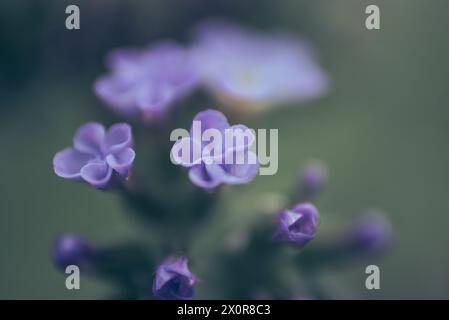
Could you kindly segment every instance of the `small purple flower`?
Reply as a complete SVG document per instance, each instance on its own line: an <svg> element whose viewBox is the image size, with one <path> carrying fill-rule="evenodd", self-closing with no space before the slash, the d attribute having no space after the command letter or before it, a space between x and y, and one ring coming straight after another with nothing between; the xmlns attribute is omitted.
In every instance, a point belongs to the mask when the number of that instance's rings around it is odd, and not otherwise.
<svg viewBox="0 0 449 320"><path fill-rule="evenodd" d="M230 126L225 116L220 112L213 110L207 110L197 114L193 120L192 127L190 131L190 135L177 141L173 147L171 152L173 163L189 168L189 177L193 184L205 189L210 190L222 184L244 184L250 182L257 175L259 168L259 163L256 154L249 150L255 139L254 133L244 125L238 125Z"/></svg>
<svg viewBox="0 0 449 320"><path fill-rule="evenodd" d="M78 129L74 137L73 146L65 149L57 153L53 159L54 172L60 177L67 179L80 180L85 182L96 188L105 189L112 185L112 177L117 176L126 179L129 173L135 158L135 153L132 148L132 137L131 128L128 124L122 123L116 124L112 126L106 131L104 127L98 123L92 122L84 125Z"/></svg>
<svg viewBox="0 0 449 320"><path fill-rule="evenodd" d="M284 210L279 213L279 225L274 237L277 241L286 241L291 243L300 248L304 247L307 243L315 237L317 227L319 219L319 212L312 204L306 203L298 205L291 210Z"/></svg>
<svg viewBox="0 0 449 320"><path fill-rule="evenodd" d="M196 34L196 41L192 48L192 56L200 71L205 84L214 94L226 104L231 106L235 105L253 110L257 110L275 104L302 100L320 96L326 91L328 84L327 76L315 61L312 51L306 43L290 36L284 35L269 35L250 30L245 30L229 23L209 21L199 25Z"/></svg>
<svg viewBox="0 0 449 320"><path fill-rule="evenodd" d="M175 43L169 42L163 42L141 50L135 49L120 49L115 51L108 57L107 64L111 73L98 79L95 84L95 91L98 96L115 111L123 115L133 118L141 118L149 120L163 116L171 105L194 90L198 83L198 75L185 49Z"/></svg>
<svg viewBox="0 0 449 320"><path fill-rule="evenodd" d="M356 219L348 229L344 242L347 250L374 254L382 252L390 245L392 237L392 228L389 222L384 215L378 212L369 212Z"/></svg>
<svg viewBox="0 0 449 320"><path fill-rule="evenodd" d="M325 165L320 162L315 161L307 165L303 171L300 177L299 181L300 195L303 200L312 200L316 198L321 192L324 188L327 182L328 178L328 171Z"/></svg>
<svg viewBox="0 0 449 320"><path fill-rule="evenodd" d="M55 240L52 255L54 264L63 271L66 267L70 265L75 265L81 268L86 264L91 256L93 251L91 247L82 239L78 236L69 234L60 237Z"/></svg>
<svg viewBox="0 0 449 320"><path fill-rule="evenodd" d="M168 260L162 263L157 269L155 278L153 284L153 293L158 299L171 300L189 300L194 299L195 293L194 287L197 282L197 278L195 276L188 268L188 260L184 256L174 261L172 260Z"/></svg>

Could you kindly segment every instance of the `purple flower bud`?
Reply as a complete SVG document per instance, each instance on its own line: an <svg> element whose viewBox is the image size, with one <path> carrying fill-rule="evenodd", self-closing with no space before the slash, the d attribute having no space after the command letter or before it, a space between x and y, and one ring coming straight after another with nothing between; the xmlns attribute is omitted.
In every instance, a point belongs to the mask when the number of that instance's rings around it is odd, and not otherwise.
<svg viewBox="0 0 449 320"><path fill-rule="evenodd" d="M319 96L326 91L328 84L327 76L315 61L312 51L305 42L288 35L269 35L250 30L246 30L232 24L218 21L208 21L199 25L196 31L196 41L192 49L192 55L207 87L221 100L227 105L254 110L259 110L274 104L302 100Z"/></svg>
<svg viewBox="0 0 449 320"><path fill-rule="evenodd" d="M249 150L255 139L254 135L245 125L238 125L230 126L225 116L220 112L213 110L207 110L197 114L193 120L193 122L189 137L182 138L175 143L171 152L174 163L189 168L189 179L196 185L207 190L211 190L222 184L245 184L253 180L257 174L259 169L259 162L256 154ZM217 137L205 139L205 133L211 133L212 131Z"/></svg>
<svg viewBox="0 0 449 320"><path fill-rule="evenodd" d="M355 220L349 229L344 242L346 245L346 250L372 254L382 253L390 244L392 237L392 228L389 222L384 215L378 212L370 212Z"/></svg>
<svg viewBox="0 0 449 320"><path fill-rule="evenodd" d="M321 193L325 186L327 182L328 178L328 171L325 165L320 162L313 162L306 166L301 175L299 182L300 196L302 200L310 201L314 199Z"/></svg>
<svg viewBox="0 0 449 320"><path fill-rule="evenodd" d="M55 240L52 255L54 264L63 271L69 265L75 265L81 268L85 266L92 254L92 250L89 246L84 240L77 236L68 234L60 237Z"/></svg>
<svg viewBox="0 0 449 320"><path fill-rule="evenodd" d="M95 93L116 112L131 118L141 118L148 120L161 117L167 112L169 107L181 98L190 93L197 87L199 78L186 50L177 44L170 42L163 42L141 50L133 49L119 49L110 54L107 62L111 73L98 79L95 84Z"/></svg>
<svg viewBox="0 0 449 320"><path fill-rule="evenodd" d="M190 271L187 266L188 262L187 258L181 257L174 261L172 260L168 260L164 262L158 267L153 284L153 293L158 299L171 300L190 300L194 298L195 292L194 287L197 282L197 278Z"/></svg>
<svg viewBox="0 0 449 320"><path fill-rule="evenodd" d="M286 241L291 243L300 248L304 247L307 243L315 237L317 226L319 219L319 212L312 204L304 203L298 205L291 210L284 210L279 213L279 223L278 228L273 239L280 241Z"/></svg>
<svg viewBox="0 0 449 320"><path fill-rule="evenodd" d="M117 176L126 179L132 166L136 154L132 148L132 137L131 128L128 124L122 123L116 124L112 126L106 131L104 127L98 123L92 122L86 124L78 129L75 135L73 147L64 149L56 154L53 159L54 172L60 177L67 179L80 180L85 182L96 188L105 189L112 185L112 177Z"/></svg>

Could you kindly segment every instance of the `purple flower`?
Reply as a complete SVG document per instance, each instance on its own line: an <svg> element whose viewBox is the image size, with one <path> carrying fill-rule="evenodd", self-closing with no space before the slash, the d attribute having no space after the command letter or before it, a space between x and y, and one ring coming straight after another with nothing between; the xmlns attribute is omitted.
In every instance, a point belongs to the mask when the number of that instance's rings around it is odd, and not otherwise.
<svg viewBox="0 0 449 320"><path fill-rule="evenodd" d="M390 245L392 237L392 228L389 222L384 215L378 212L369 212L356 219L348 229L343 242L346 250L375 254L383 251Z"/></svg>
<svg viewBox="0 0 449 320"><path fill-rule="evenodd" d="M80 180L85 182L96 188L104 189L112 185L112 177L117 176L123 178L127 178L135 157L135 153L132 148L132 137L131 128L128 124L122 123L116 124L112 126L106 131L104 127L98 123L92 122L84 125L78 129L75 135L72 147L67 148L57 153L53 159L54 172L60 177L67 179Z"/></svg>
<svg viewBox="0 0 449 320"><path fill-rule="evenodd" d="M77 236L68 234L60 237L55 240L52 255L54 264L63 271L66 267L70 265L75 265L80 268L84 266L88 261L92 253L92 249L84 240Z"/></svg>
<svg viewBox="0 0 449 320"><path fill-rule="evenodd" d="M195 292L194 287L197 282L197 278L190 271L187 266L188 262L187 258L181 257L174 261L168 260L162 263L157 269L155 278L153 284L153 293L157 298L167 300L190 300L194 298Z"/></svg>
<svg viewBox="0 0 449 320"><path fill-rule="evenodd" d="M279 225L274 237L277 241L286 241L291 243L298 247L302 248L311 240L315 237L317 226L319 219L319 212L312 204L306 203L298 205L291 210L284 210L279 213Z"/></svg>
<svg viewBox="0 0 449 320"><path fill-rule="evenodd" d="M324 188L327 182L328 178L328 171L325 165L320 162L315 161L307 165L303 171L300 177L299 183L300 193L303 200L311 200L316 198L321 192Z"/></svg>
<svg viewBox="0 0 449 320"><path fill-rule="evenodd" d="M192 56L200 71L205 84L213 93L227 105L236 105L240 108L244 106L252 110L257 110L275 104L302 100L320 96L326 91L328 83L327 76L315 61L312 51L306 43L293 37L285 35L269 35L242 29L237 26L221 22L206 22L199 25L196 34L196 41L192 48Z"/></svg>
<svg viewBox="0 0 449 320"><path fill-rule="evenodd" d="M125 116L147 120L163 116L171 105L195 89L198 83L198 76L195 68L191 62L186 50L175 43L169 42L163 42L141 50L135 49L120 49L115 51L108 57L107 64L111 73L98 79L95 84L95 91L98 96L115 111Z"/></svg>
<svg viewBox="0 0 449 320"><path fill-rule="evenodd" d="M189 179L196 185L205 189L210 190L222 184L244 184L249 182L258 174L259 164L256 154L248 149L254 144L255 137L251 130L243 125L238 125L230 126L225 116L220 112L213 110L207 110L197 114L193 120L189 136L178 140L173 147L171 152L173 163L189 168Z"/></svg>

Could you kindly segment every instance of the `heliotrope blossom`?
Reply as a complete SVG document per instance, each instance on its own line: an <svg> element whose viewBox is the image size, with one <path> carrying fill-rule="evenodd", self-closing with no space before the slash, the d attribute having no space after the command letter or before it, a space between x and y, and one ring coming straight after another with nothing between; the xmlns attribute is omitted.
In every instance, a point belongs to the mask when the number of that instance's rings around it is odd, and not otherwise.
<svg viewBox="0 0 449 320"><path fill-rule="evenodd" d="M278 228L274 237L276 240L289 242L300 248L304 247L307 243L315 237L317 227L319 219L319 212L312 204L306 203L298 205L290 210L284 210L279 213L279 221Z"/></svg>
<svg viewBox="0 0 449 320"><path fill-rule="evenodd" d="M153 285L153 293L157 298L167 300L190 300L194 298L195 294L194 286L197 282L197 279L193 273L188 269L188 261L186 257L181 257L175 260L168 260L162 263L157 269Z"/></svg>
<svg viewBox="0 0 449 320"><path fill-rule="evenodd" d="M319 96L326 91L328 82L327 77L315 60L311 50L305 42L290 36L277 34L268 35L249 30L245 30L228 23L209 21L199 25L196 34L196 40L192 48L192 55L206 85L216 96L229 105L245 106L253 109L257 109L279 103L302 100Z"/></svg>
<svg viewBox="0 0 449 320"><path fill-rule="evenodd" d="M97 188L106 188L111 185L112 179L115 176L123 178L127 178L135 158L135 153L132 147L132 138L131 127L125 123L119 123L112 126L106 131L104 127L98 123L92 122L84 125L77 130L73 142L73 146L65 149L59 152L54 156L53 161L54 171L58 176L66 179L81 180Z"/></svg>
<svg viewBox="0 0 449 320"><path fill-rule="evenodd" d="M244 184L249 182L257 175L259 167L259 163L256 155L249 149L254 142L255 138L254 134L245 125L236 125L230 126L226 118L221 112L214 110L207 110L199 113L194 117L189 137L185 137L177 141L173 147L171 152L174 162L185 167L189 168L189 179L196 185L205 189L212 189L222 184ZM209 133L216 133L217 137L213 137Z"/></svg>
<svg viewBox="0 0 449 320"><path fill-rule="evenodd" d="M191 62L186 50L178 44L171 42L161 42L144 49L119 49L110 54L107 60L107 65L111 72L97 80L95 84L95 92L100 98L117 112L128 117L149 119L158 118L164 115L170 106L193 90L198 85L198 75L194 66Z"/></svg>

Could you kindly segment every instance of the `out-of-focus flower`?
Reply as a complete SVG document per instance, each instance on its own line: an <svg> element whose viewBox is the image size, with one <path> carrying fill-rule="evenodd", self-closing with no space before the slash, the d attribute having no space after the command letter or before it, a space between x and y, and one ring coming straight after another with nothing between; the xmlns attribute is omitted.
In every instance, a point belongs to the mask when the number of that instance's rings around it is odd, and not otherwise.
<svg viewBox="0 0 449 320"><path fill-rule="evenodd" d="M276 240L289 242L300 248L304 247L307 243L315 237L317 227L319 219L319 212L312 204L306 203L298 205L290 210L284 210L279 213L279 221L278 228L274 237Z"/></svg>
<svg viewBox="0 0 449 320"><path fill-rule="evenodd" d="M387 219L381 212L369 212L357 218L348 229L343 237L344 241L343 242L346 250L351 251L369 254L375 254L383 252L391 243L393 233L391 225Z"/></svg>
<svg viewBox="0 0 449 320"><path fill-rule="evenodd" d="M65 270L66 267L70 265L75 265L81 268L87 263L93 252L93 249L82 239L78 236L69 234L60 237L55 240L52 255L53 261L56 266L62 270Z"/></svg>
<svg viewBox="0 0 449 320"><path fill-rule="evenodd" d="M194 298L195 294L194 286L197 282L197 278L195 276L188 268L188 260L184 256L175 260L168 260L162 263L157 269L155 278L153 284L153 293L157 298L167 300L190 300Z"/></svg>
<svg viewBox="0 0 449 320"><path fill-rule="evenodd" d="M190 136L178 140L174 145L171 152L174 162L185 167L189 168L189 179L196 185L205 189L211 190L221 184L244 184L249 182L258 174L259 164L256 154L249 150L255 139L254 134L245 125L236 125L230 126L225 116L220 112L213 110L207 110L197 114L194 119L190 132Z"/></svg>
<svg viewBox="0 0 449 320"><path fill-rule="evenodd" d="M96 81L94 88L97 95L116 112L129 117L149 120L163 116L171 105L194 90L199 82L198 74L185 49L177 44L170 42L162 42L141 50L135 49L120 49L113 52L107 59L107 64L111 72Z"/></svg>
<svg viewBox="0 0 449 320"><path fill-rule="evenodd" d="M54 171L58 176L66 179L81 180L97 188L104 189L112 185L112 177L117 176L123 178L127 178L135 157L135 153L132 147L132 137L131 128L128 124L122 123L116 124L112 126L106 131L104 127L98 123L92 122L84 125L78 129L74 137L73 146L65 149L59 152L54 156L53 161Z"/></svg>
<svg viewBox="0 0 449 320"><path fill-rule="evenodd" d="M244 107L254 111L276 104L294 101L299 101L319 96L326 91L328 84L327 76L315 61L311 48L304 42L291 36L276 34L263 34L248 30L241 29L228 23L210 21L200 24L196 30L196 40L192 48L192 57L201 73L204 82L211 91L228 106Z"/></svg>
<svg viewBox="0 0 449 320"><path fill-rule="evenodd" d="M328 178L328 171L326 167L322 162L314 161L307 165L302 172L299 181L299 191L301 200L305 201L309 201L314 199L321 193L325 186L327 182Z"/></svg>

